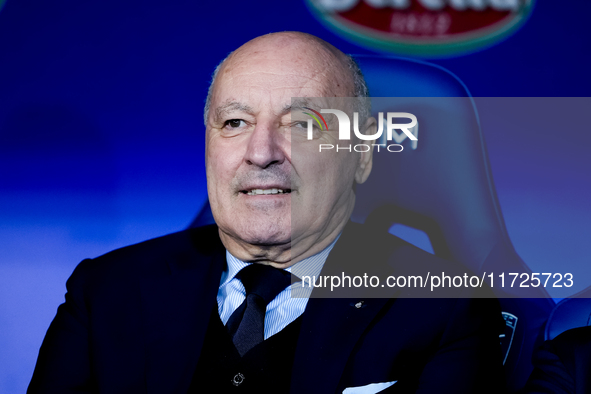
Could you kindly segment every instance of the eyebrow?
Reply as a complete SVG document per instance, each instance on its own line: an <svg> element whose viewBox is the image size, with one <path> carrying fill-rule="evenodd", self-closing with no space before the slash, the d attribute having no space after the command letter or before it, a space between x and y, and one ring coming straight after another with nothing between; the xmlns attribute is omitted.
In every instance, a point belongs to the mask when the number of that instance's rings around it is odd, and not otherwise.
<svg viewBox="0 0 591 394"><path fill-rule="evenodd" d="M319 105L315 105L314 101L311 102L308 100L300 98L296 98L298 99L292 99L292 103L287 105L284 107L282 112L285 113L289 112L293 110L303 110L307 108L305 107L316 109L320 112L320 107L317 106Z"/></svg>
<svg viewBox="0 0 591 394"><path fill-rule="evenodd" d="M215 109L215 119L218 120L228 113L234 111L240 111L245 112L250 114L254 113L251 107L245 104L235 101L231 101Z"/></svg>
<svg viewBox="0 0 591 394"><path fill-rule="evenodd" d="M235 101L231 101L215 109L215 120L218 121L222 118L227 114L233 111L240 111L245 112L249 114L253 114L254 110L249 106L245 104ZM317 108L320 111L320 107L309 101L309 100L297 98L299 99L293 99L291 104L285 105L282 109L282 114L286 114L294 110L303 110L307 107Z"/></svg>

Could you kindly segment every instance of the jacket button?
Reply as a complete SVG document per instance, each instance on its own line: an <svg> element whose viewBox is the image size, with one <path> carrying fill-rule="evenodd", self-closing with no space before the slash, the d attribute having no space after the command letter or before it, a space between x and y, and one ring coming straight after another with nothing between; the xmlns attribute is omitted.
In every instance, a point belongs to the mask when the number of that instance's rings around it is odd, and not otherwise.
<svg viewBox="0 0 591 394"><path fill-rule="evenodd" d="M238 373L233 377L232 382L232 383L234 386L238 386L243 383L243 382L245 378L243 374L242 373Z"/></svg>

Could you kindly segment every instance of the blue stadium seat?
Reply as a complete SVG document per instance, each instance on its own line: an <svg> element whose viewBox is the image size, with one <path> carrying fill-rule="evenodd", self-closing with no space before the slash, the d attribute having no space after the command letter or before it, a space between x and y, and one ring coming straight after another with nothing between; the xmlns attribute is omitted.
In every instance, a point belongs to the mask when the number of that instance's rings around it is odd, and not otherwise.
<svg viewBox="0 0 591 394"><path fill-rule="evenodd" d="M356 56L367 82L372 97L387 97L391 99L374 99L373 113L393 111L414 113L419 119L418 142L415 149L405 140L404 155L383 151L375 152L372 174L367 182L357 188L357 204L351 220L381 227L386 232L396 223L423 231L428 237L434 253L440 257L461 262L475 273L530 272L516 252L508 235L497 198L476 109L467 89L461 81L447 70L429 63L393 57L367 56ZM532 369L531 356L554 304L544 289L530 288L526 298L494 289L501 303L506 325L506 331L501 337L508 384L511 391L516 391L524 385ZM212 223L213 219L207 203L190 226L197 226Z"/></svg>
<svg viewBox="0 0 591 394"><path fill-rule="evenodd" d="M544 339L549 340L553 339L565 331L574 328L591 326L591 287L588 288L569 298L564 299L557 304L550 315L544 333Z"/></svg>

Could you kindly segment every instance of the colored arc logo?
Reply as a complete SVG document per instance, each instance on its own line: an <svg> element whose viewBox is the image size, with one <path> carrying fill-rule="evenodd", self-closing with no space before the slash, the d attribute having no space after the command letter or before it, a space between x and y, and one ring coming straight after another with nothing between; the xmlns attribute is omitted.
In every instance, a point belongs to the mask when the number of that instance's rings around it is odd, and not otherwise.
<svg viewBox="0 0 591 394"><path fill-rule="evenodd" d="M321 114L319 112L307 107L304 107L304 109L306 109L314 113L314 114L309 113L307 112L303 112L306 114L312 117L318 124L321 130L327 130L328 130L327 124L325 120ZM323 128L322 124L318 118L318 117L321 119L325 127L325 129L323 129Z"/></svg>

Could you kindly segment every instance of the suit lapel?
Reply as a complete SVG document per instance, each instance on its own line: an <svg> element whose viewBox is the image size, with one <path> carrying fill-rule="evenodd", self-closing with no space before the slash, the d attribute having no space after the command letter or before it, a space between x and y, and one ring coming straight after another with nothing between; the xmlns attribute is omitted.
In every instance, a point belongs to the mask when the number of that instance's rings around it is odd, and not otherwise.
<svg viewBox="0 0 591 394"><path fill-rule="evenodd" d="M189 247L181 248L178 253L144 278L141 285L145 323L147 361L146 370L147 393L187 393L198 360L212 308L215 307L215 297L218 290L221 273L225 265L225 251L220 241L215 227L215 233L203 231L194 231ZM198 242L193 242L195 238L200 238ZM196 245L206 245L205 249Z"/></svg>
<svg viewBox="0 0 591 394"><path fill-rule="evenodd" d="M292 373L291 393L335 393L347 362L355 346L366 329L380 311L398 293L394 289L387 291L388 298L379 298L363 297L368 295L364 288L356 292L349 291L331 292L329 288L315 288L304 313ZM379 269L384 266L386 257L390 255L392 248L382 248L384 252L373 256L371 263L367 258L367 251L371 246L371 240L363 238L361 226L350 222L346 227L322 269L322 276L336 275L340 276L344 273L349 276L368 274L376 267ZM361 245L365 247L355 249Z"/></svg>

